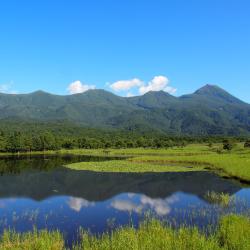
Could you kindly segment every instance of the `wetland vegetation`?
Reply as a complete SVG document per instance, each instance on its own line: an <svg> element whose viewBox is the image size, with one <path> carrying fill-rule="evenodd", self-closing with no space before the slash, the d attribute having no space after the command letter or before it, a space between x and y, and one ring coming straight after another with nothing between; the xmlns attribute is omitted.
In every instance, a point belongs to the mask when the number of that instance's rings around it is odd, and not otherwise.
<svg viewBox="0 0 250 250"><path fill-rule="evenodd" d="M131 226L124 227L114 230L112 234L106 233L98 236L92 235L86 231L81 231L81 241L71 248L75 250L100 250L111 249L118 250L129 249L133 250L140 249L161 249L172 250L176 249L181 250L195 250L199 249L210 250L248 250L250 247L250 219L246 217L233 215L229 215L221 218L216 231L209 235L201 232L196 227L190 228L183 226L177 229L172 228L155 219L149 220L141 223L138 230ZM61 250L66 249L64 242L63 236L59 231L49 232L45 230L39 232L36 230L32 232L21 234L6 230L0 239L0 249L7 250L32 250L36 249L43 250Z"/></svg>
<svg viewBox="0 0 250 250"><path fill-rule="evenodd" d="M196 169L199 170L204 169L217 172L224 176L239 179L243 181L250 182L250 150L248 147L244 147L243 143L236 144L233 149L229 151L224 149L222 144L217 143L212 145L204 144L191 144L185 147L175 147L168 149L145 149L141 148L131 149L112 149L108 151L104 150L75 150L70 152L80 154L84 154L118 156L125 156L128 158L124 161L113 161L109 164L91 163L92 162L84 163L77 163L68 165L71 169L102 171L138 171L142 172L149 171L192 171ZM61 151L65 153L70 151Z"/></svg>
<svg viewBox="0 0 250 250"><path fill-rule="evenodd" d="M0 162L1 175L0 180L0 228L1 232L0 249L125 249L140 249L156 247L163 249L249 249L250 190L247 183L250 179L250 150L242 143L235 144L231 150L224 149L223 143L204 144L192 144L168 148L78 149L66 149L9 155L2 155ZM145 216L148 212L152 215L151 219L145 221ZM238 182L245 180L245 184Z"/></svg>

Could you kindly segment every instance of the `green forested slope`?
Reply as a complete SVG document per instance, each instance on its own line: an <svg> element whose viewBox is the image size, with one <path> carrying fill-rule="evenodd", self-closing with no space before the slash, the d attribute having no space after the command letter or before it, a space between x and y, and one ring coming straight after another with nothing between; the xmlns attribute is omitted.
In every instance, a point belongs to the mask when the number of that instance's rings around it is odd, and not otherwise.
<svg viewBox="0 0 250 250"><path fill-rule="evenodd" d="M250 105L243 102L216 86L207 85L192 94L179 97L172 96L162 91L156 92L149 92L142 96L125 98L117 96L109 92L102 90L90 90L85 93L65 96L53 95L42 91L38 91L30 94L11 95L9 94L0 94L0 120L6 120L14 122L18 120L27 121L38 121L47 122L66 121L77 124L81 126L108 129L122 129L130 131L148 131L152 130L169 134L176 135L235 135L250 134Z"/></svg>

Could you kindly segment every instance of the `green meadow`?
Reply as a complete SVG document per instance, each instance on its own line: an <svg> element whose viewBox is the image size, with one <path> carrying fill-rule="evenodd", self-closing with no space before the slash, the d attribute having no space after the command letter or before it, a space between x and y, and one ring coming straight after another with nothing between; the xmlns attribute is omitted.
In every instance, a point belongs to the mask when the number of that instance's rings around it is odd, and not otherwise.
<svg viewBox="0 0 250 250"><path fill-rule="evenodd" d="M84 162L67 165L70 169L114 172L167 172L205 170L210 171L214 171L221 175L242 180L243 181L250 182L250 150L244 147L244 145L239 143L231 151L223 150L220 144L211 145L199 144L194 144L183 147L178 147L166 149L145 149L141 148L133 149L121 149L99 150L81 150L59 151L59 153L68 153L92 155L105 156L123 156L127 158L123 160L116 160L105 162Z"/></svg>
<svg viewBox="0 0 250 250"><path fill-rule="evenodd" d="M110 160L112 161L98 162L85 162L75 163L67 165L68 168L76 170L86 170L100 172L182 172L193 171L204 170L203 166L189 167L181 166L176 164L174 165L168 164L163 163L163 164L155 162L150 163L146 162L134 162L130 160Z"/></svg>

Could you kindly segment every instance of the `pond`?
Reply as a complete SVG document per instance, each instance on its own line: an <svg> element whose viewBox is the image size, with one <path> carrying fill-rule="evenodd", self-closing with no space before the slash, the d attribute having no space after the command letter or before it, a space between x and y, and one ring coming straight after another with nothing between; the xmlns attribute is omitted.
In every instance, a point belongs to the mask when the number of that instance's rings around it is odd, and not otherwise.
<svg viewBox="0 0 250 250"><path fill-rule="evenodd" d="M110 158L79 156L37 156L29 157L8 157L0 159L0 234L5 229L14 229L19 232L25 232L34 228L41 229L46 228L50 230L57 229L64 233L68 245L77 240L79 228L87 229L94 233L100 233L122 225L132 224L137 225L148 214L155 216L174 226L184 225L196 225L201 228L211 224L215 225L219 217L223 214L232 212L243 213L248 212L250 207L250 188L244 187L238 182L220 177L210 172L153 173L102 173L87 171L81 171L71 170L61 166L65 164L80 161L104 161ZM222 206L209 198L209 192L224 193L234 197L228 205Z"/></svg>

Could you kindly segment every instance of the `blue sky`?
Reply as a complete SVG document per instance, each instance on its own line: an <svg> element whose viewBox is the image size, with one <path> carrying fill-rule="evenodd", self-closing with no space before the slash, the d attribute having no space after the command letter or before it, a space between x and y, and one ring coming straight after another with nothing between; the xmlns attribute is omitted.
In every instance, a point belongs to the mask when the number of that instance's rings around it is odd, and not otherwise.
<svg viewBox="0 0 250 250"><path fill-rule="evenodd" d="M82 1L72 0L35 1L21 0L2 0L0 6L0 91L12 93L26 93L41 89L52 93L61 94L73 93L79 91L84 91L89 88L104 88L120 95L142 94L150 90L162 89L178 96L186 93L190 93L207 83L218 85L245 101L250 102L250 1L244 0L132 0L121 1L101 0Z"/></svg>

